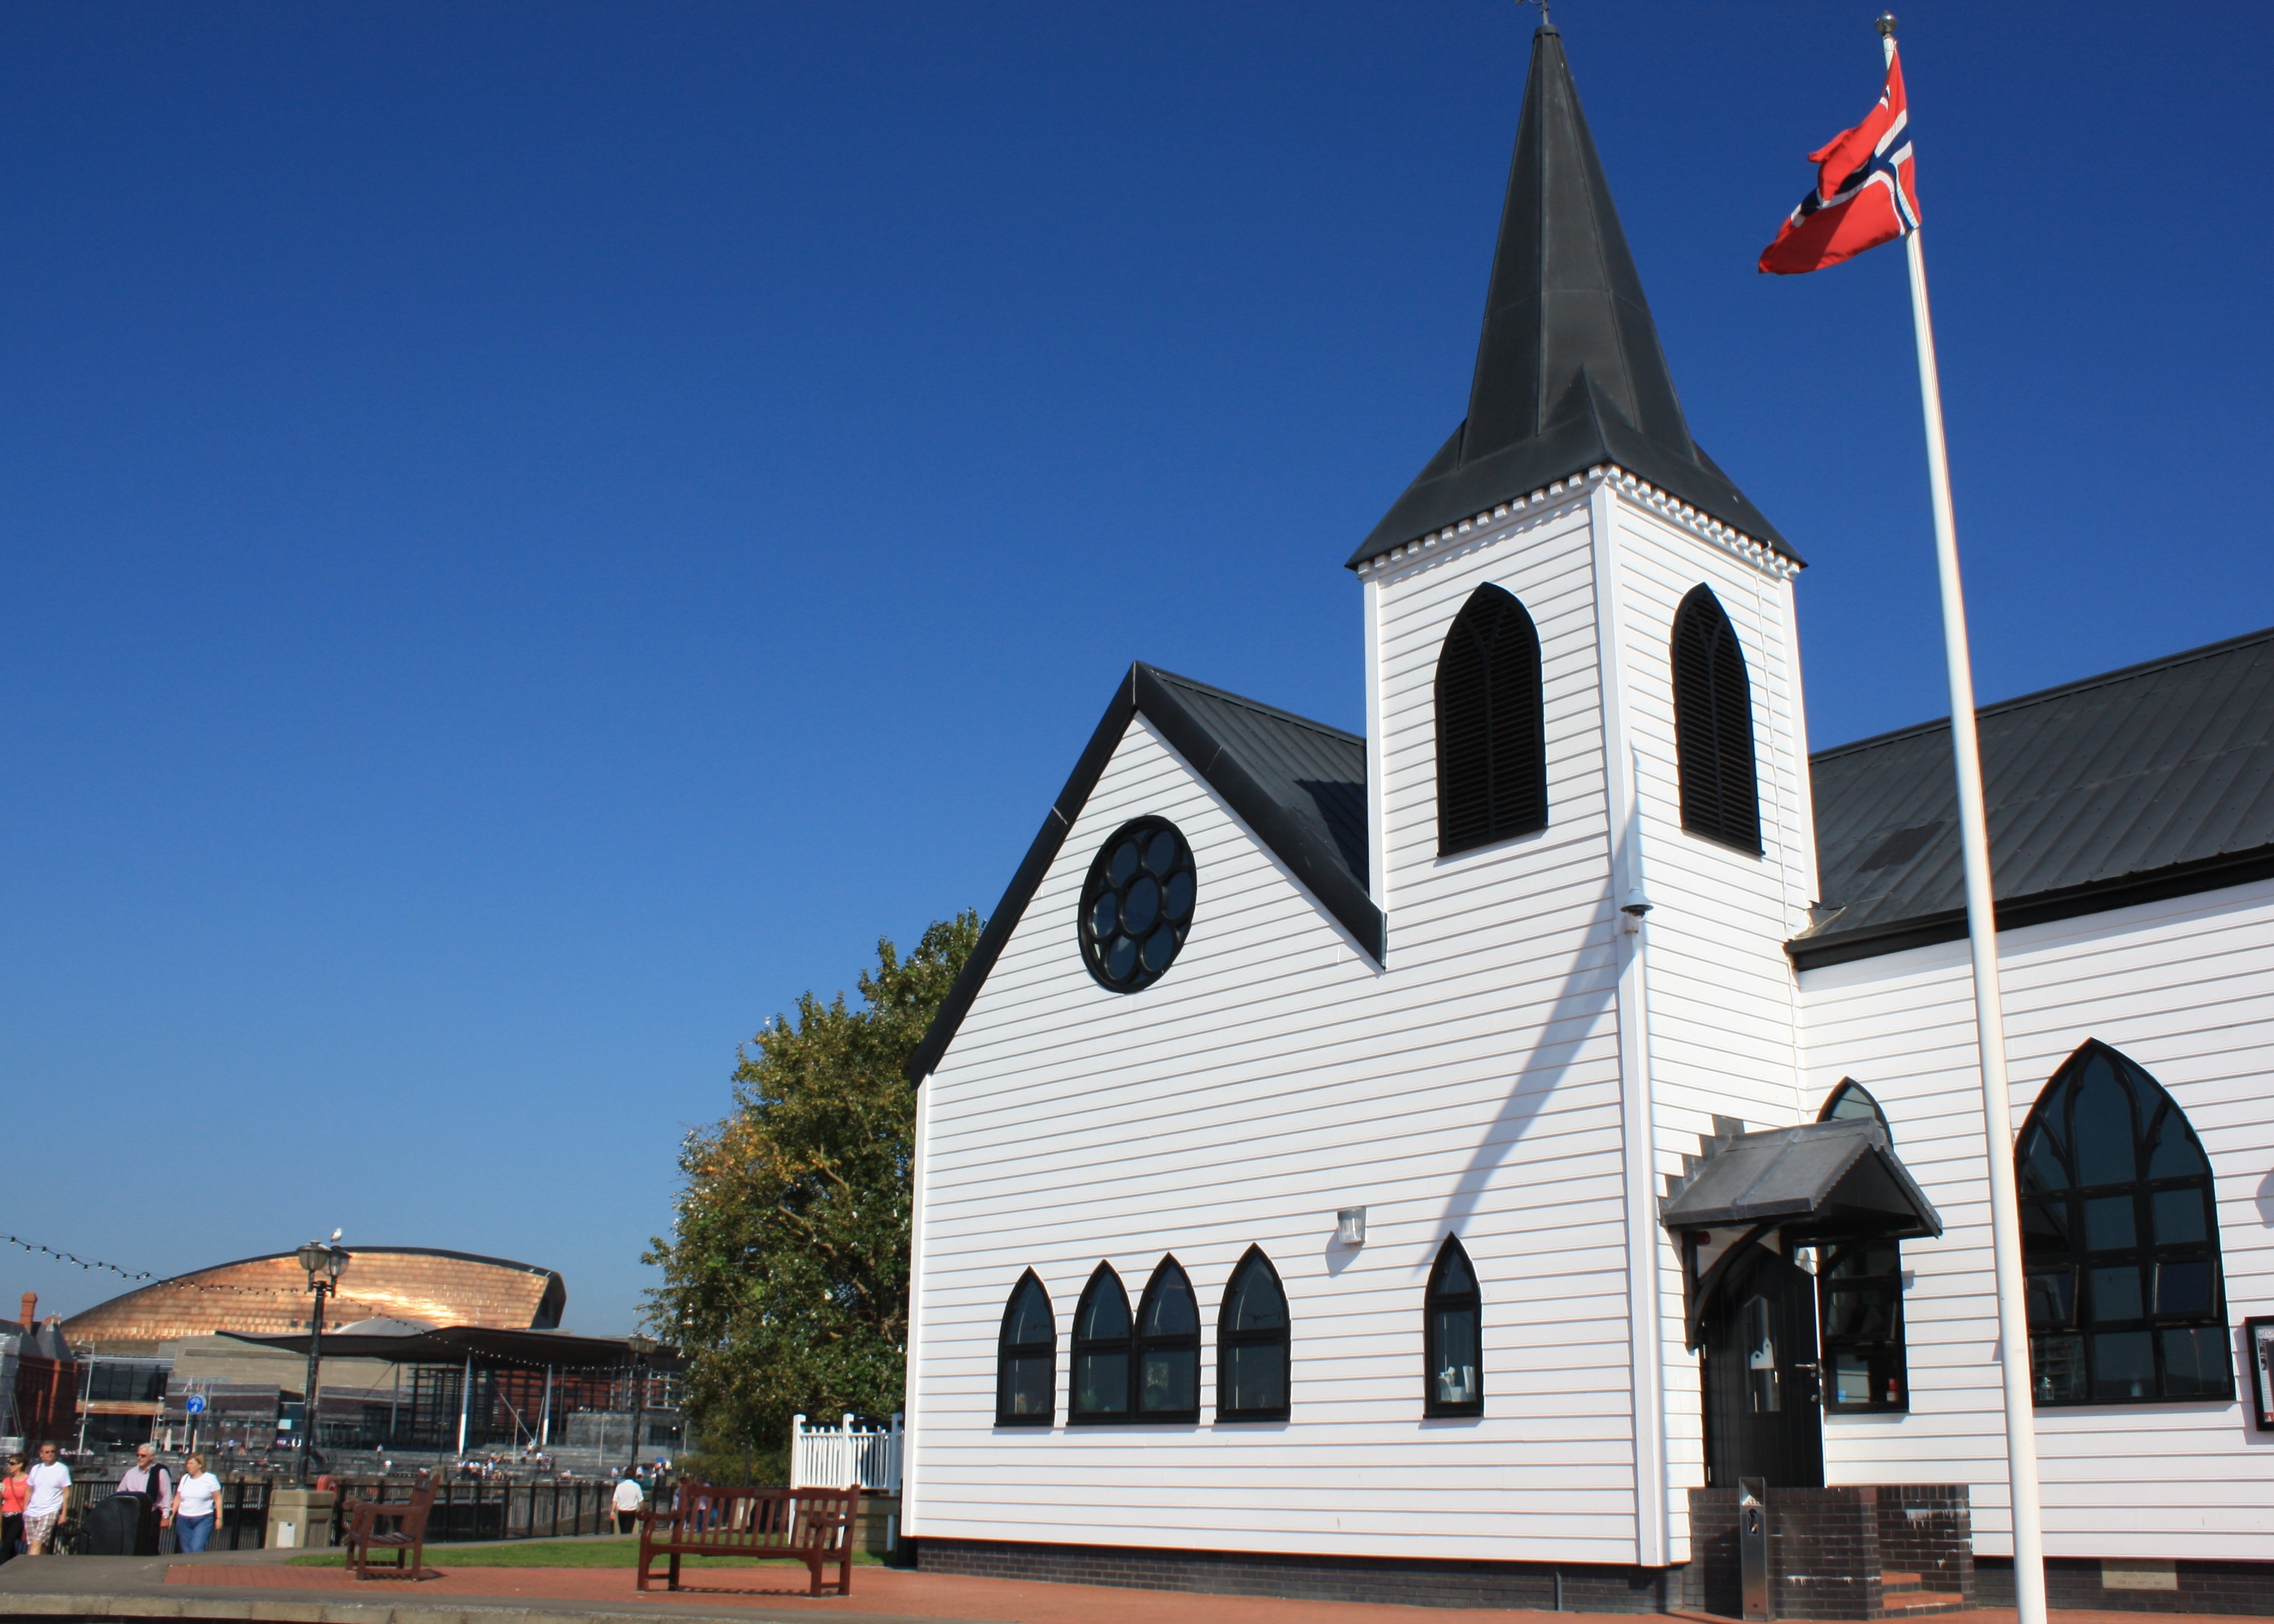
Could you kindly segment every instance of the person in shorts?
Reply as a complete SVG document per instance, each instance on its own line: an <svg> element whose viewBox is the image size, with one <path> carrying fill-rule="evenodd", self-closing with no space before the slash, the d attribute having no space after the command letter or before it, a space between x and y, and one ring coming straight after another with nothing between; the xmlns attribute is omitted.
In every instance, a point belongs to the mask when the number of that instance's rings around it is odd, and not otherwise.
<svg viewBox="0 0 2274 1624"><path fill-rule="evenodd" d="M46 1554L56 1524L64 1509L72 1481L69 1468L60 1461L57 1445L49 1443L40 1446L39 1462L29 1469L30 1492L25 1514L24 1532L28 1554Z"/></svg>
<svg viewBox="0 0 2274 1624"><path fill-rule="evenodd" d="M644 1501L644 1491L635 1477L628 1473L618 1483L612 1499L620 1535L634 1532L636 1517Z"/></svg>

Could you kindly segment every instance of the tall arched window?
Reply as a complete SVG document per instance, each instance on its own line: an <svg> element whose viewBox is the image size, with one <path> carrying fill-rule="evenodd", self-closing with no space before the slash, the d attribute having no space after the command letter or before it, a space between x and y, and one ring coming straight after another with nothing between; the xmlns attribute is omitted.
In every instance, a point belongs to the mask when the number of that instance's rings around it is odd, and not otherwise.
<svg viewBox="0 0 2274 1624"><path fill-rule="evenodd" d="M997 1425L1048 1426L1054 1421L1056 1380L1056 1326L1049 1295L1031 1268L1020 1279L1008 1301L998 1334Z"/></svg>
<svg viewBox="0 0 2274 1624"><path fill-rule="evenodd" d="M1115 1270L1101 1261L1085 1287L1076 1313L1072 1347L1073 1370L1068 1417L1073 1423L1125 1422L1131 1417L1133 1358L1133 1322L1126 1294Z"/></svg>
<svg viewBox="0 0 2274 1624"><path fill-rule="evenodd" d="M1440 854L1457 853L1546 827L1547 814L1540 650L1534 623L1521 604L1506 591L1488 584L1477 588L1457 617L1442 644L1435 674Z"/></svg>
<svg viewBox="0 0 2274 1624"><path fill-rule="evenodd" d="M1199 1414L1200 1325L1195 1300L1186 1275L1173 1256L1165 1256L1155 1268L1140 1304L1137 1334L1138 1364L1136 1404L1138 1418L1149 1421L1197 1421Z"/></svg>
<svg viewBox="0 0 2274 1624"><path fill-rule="evenodd" d="M1259 1247L1251 1246L1234 1271L1225 1292L1219 1320L1218 1419L1229 1421L1284 1420L1290 1413L1290 1321L1284 1293L1275 1268Z"/></svg>
<svg viewBox="0 0 2274 1624"><path fill-rule="evenodd" d="M1750 679L1735 630L1714 594L1703 583L1690 591L1676 613L1671 651L1681 813L1683 829L1758 855L1762 849Z"/></svg>
<svg viewBox="0 0 2274 1624"><path fill-rule="evenodd" d="M2210 1167L2177 1103L2145 1070L2097 1040L2089 1041L2063 1064L2032 1109L2017 1143L2035 1395L2041 1405L2233 1398Z"/></svg>
<svg viewBox="0 0 2274 1624"><path fill-rule="evenodd" d="M1909 1397L1900 1243L1885 1237L1864 1237L1825 1241L1818 1266L1819 1347L1826 1408L1835 1414L1907 1410ZM1894 1139L1885 1112L1869 1091L1852 1079L1843 1079L1827 1098L1818 1121L1873 1120Z"/></svg>
<svg viewBox="0 0 2274 1624"><path fill-rule="evenodd" d="M1425 1416L1472 1417L1483 1414L1480 1295L1473 1270L1457 1239L1449 1235L1440 1248L1427 1284L1425 1327L1426 1358Z"/></svg>

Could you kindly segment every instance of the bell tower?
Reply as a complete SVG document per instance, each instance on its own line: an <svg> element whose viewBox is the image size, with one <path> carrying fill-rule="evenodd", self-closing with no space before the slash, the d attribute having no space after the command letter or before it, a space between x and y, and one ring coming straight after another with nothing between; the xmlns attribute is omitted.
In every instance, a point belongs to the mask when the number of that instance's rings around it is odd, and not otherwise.
<svg viewBox="0 0 2274 1624"><path fill-rule="evenodd" d="M1704 1482L1696 1365L1683 1347L1680 1262L1660 1222L1658 1198L1720 1116L1766 1127L1803 1121L1794 978L1782 944L1806 927L1816 877L1791 585L1803 564L1783 537L1697 443L1681 402L1555 26L1541 25L1532 54L1465 417L1347 562L1366 594L1370 883L1389 921L1388 978L1458 974L1494 987L1521 1083L1581 1099L1580 1071L1561 1060L1589 1034L1616 1034L1615 1109L1633 1384L1638 1561L1684 1559L1686 1489Z"/></svg>

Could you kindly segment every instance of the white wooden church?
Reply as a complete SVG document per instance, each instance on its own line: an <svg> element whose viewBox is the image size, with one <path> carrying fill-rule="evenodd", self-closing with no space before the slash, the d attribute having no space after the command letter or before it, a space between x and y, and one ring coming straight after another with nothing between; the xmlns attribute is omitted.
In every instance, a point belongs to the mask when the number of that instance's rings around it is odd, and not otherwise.
<svg viewBox="0 0 2274 1624"><path fill-rule="evenodd" d="M1122 681L911 1071L920 1090L905 1528L927 1568L1200 1590L1640 1610L1705 1601L1741 1478L1785 1505L1780 1577L1820 1616L1877 1617L2011 1594L1999 1359L1984 1156L2017 1155L2025 1201L2032 1362L2055 1605L2274 1613L2274 1417L2255 1317L2274 1301L2274 633L2256 635L1989 707L1982 712L2016 1109L2012 1146L1984 1141L1946 722L1810 755L1793 611L1801 559L1691 438L1554 28L1536 34L1467 417L1348 562L1364 599L1367 730L1363 739L1139 663ZM1880 1568L1807 1590L1817 1513L1876 1527ZM1901 1542L1929 1524L1968 1550L1923 1555Z"/></svg>

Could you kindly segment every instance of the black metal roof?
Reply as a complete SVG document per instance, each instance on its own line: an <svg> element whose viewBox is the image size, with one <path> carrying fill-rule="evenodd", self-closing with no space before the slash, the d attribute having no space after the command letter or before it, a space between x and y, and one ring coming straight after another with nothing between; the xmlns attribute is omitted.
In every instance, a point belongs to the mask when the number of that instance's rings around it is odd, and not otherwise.
<svg viewBox="0 0 2274 1624"><path fill-rule="evenodd" d="M408 1335L331 1333L322 1337L321 1350L334 1359L365 1358L399 1364L457 1364L471 1358L476 1365L501 1364L566 1368L624 1368L638 1363L653 1371L668 1372L684 1369L688 1362L676 1349L655 1346L644 1353L634 1350L629 1338L589 1337L555 1331L461 1326L440 1327ZM222 1332L233 1340L305 1356L311 1340L307 1335L261 1335Z"/></svg>
<svg viewBox="0 0 2274 1624"><path fill-rule="evenodd" d="M2274 628L1984 707L1978 713L1999 927L2005 929L2213 888L2274 874ZM1824 918L1788 949L1803 969L1963 936L1965 926L1949 724L1942 719L1817 753L1811 759Z"/></svg>
<svg viewBox="0 0 2274 1624"><path fill-rule="evenodd" d="M1593 465L1615 463L1792 558L1784 538L1693 441L1555 28L1544 25L1536 32L1474 372L1468 416L1347 562L1352 566Z"/></svg>
<svg viewBox="0 0 2274 1624"><path fill-rule="evenodd" d="M1386 952L1386 921L1367 890L1366 742L1358 736L1141 663L1131 666L930 1027L907 1064L907 1076L917 1082L935 1069L1133 718L1141 713L1378 964Z"/></svg>
<svg viewBox="0 0 2274 1624"><path fill-rule="evenodd" d="M1892 1236L1939 1236L1943 1226L1937 1211L1894 1154L1886 1129L1874 1118L1858 1117L1730 1135L1713 1141L1706 1154L1660 1203L1661 1222L1672 1229L1770 1223L1798 1232L1863 1229Z"/></svg>

